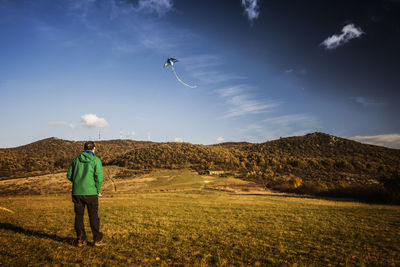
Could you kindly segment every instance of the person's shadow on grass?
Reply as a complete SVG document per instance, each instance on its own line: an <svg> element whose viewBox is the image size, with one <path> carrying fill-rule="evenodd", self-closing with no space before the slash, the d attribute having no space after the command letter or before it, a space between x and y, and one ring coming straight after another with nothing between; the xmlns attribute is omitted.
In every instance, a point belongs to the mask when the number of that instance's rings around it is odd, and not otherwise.
<svg viewBox="0 0 400 267"><path fill-rule="evenodd" d="M9 223L0 223L0 229L8 230L13 231L16 233L20 233L24 234L28 236L35 236L35 237L51 239L55 241L71 244L75 243L75 239L71 237L61 237L54 234L49 234L41 232L34 230L30 230L22 228L19 226L14 225Z"/></svg>

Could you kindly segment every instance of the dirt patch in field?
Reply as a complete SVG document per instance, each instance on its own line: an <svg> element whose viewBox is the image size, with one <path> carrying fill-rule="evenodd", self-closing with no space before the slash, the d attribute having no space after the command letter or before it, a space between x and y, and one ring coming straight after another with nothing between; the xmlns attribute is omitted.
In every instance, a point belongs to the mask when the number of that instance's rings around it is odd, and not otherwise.
<svg viewBox="0 0 400 267"><path fill-rule="evenodd" d="M66 179L66 173L58 173L60 174L47 175L32 177L0 181L0 193L3 195L41 195L46 194L65 193L71 190L71 182Z"/></svg>

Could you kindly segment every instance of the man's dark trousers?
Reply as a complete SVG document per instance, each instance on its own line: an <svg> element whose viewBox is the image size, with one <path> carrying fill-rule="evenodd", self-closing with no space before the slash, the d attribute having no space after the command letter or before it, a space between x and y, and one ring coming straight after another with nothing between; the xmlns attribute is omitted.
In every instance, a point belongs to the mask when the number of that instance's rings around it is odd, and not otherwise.
<svg viewBox="0 0 400 267"><path fill-rule="evenodd" d="M85 206L87 206L88 210L90 224L91 230L93 234L93 241L95 242L99 241L103 238L103 234L99 231L100 227L100 221L98 215L98 195L73 195L72 198L74 203L75 217L75 229L77 236L78 240L86 240L86 234L84 226L84 214Z"/></svg>

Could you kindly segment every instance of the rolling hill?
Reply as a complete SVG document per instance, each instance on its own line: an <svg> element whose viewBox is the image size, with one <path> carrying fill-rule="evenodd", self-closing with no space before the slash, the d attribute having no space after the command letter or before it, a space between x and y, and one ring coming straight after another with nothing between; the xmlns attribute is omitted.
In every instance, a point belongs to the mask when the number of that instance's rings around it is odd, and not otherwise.
<svg viewBox="0 0 400 267"><path fill-rule="evenodd" d="M300 193L324 194L383 200L398 200L400 189L400 150L364 144L323 133L314 133L303 136L289 137L263 143L255 144L244 142L236 143L232 142L215 145L196 145L188 143L161 143L124 140L96 141L97 153L104 165L114 165L140 171L162 168L173 169L190 168L202 173L212 170L224 171L224 175L232 175L242 179L254 181L268 188ZM63 140L55 138L49 138L26 145L14 148L0 149L0 179L6 179L61 172L67 169L72 159L80 153L84 142L78 142Z"/></svg>

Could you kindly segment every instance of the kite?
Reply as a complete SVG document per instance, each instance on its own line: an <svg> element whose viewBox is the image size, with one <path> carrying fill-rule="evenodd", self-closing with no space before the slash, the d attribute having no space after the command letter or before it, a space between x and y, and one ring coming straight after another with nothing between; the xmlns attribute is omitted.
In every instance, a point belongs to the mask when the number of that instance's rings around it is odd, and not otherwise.
<svg viewBox="0 0 400 267"><path fill-rule="evenodd" d="M190 88L195 88L198 87L194 85L190 85L182 81L178 76L174 68L174 65L177 61L178 63L178 60L173 58L168 58L164 64L164 68L170 66L171 66L171 68L175 76L179 82L186 86Z"/></svg>

